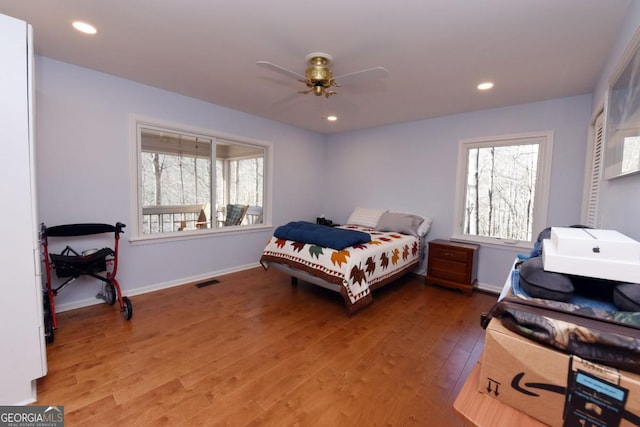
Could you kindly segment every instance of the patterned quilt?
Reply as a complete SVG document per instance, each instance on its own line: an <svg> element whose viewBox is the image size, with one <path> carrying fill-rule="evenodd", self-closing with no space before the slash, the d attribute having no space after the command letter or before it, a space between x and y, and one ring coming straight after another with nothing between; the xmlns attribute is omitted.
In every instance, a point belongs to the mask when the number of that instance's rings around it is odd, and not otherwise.
<svg viewBox="0 0 640 427"><path fill-rule="evenodd" d="M342 286L342 293L346 303L353 305L366 298L370 298L371 290L386 282L398 273L413 268L419 264L421 247L419 238L413 236L392 232L381 232L374 229L352 225L341 227L365 232L371 234L371 242L358 244L340 250L336 250L313 244L281 239L272 236L263 251L261 262L266 270L268 262L282 263L294 268L305 271L325 280Z"/></svg>

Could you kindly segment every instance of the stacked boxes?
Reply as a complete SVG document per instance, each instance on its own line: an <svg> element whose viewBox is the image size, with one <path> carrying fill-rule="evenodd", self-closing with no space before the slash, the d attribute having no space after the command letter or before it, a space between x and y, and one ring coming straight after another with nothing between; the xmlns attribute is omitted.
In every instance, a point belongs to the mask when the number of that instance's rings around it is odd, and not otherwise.
<svg viewBox="0 0 640 427"><path fill-rule="evenodd" d="M551 426L640 426L640 375L635 374L592 363L539 344L514 333L503 327L499 319L492 319L486 330L485 346L478 391L489 395Z"/></svg>
<svg viewBox="0 0 640 427"><path fill-rule="evenodd" d="M624 426L640 426L640 375L587 361L575 355L565 353L517 334L505 328L499 319L493 318L487 327L479 390L551 426L601 427ZM637 282L640 275L640 243L616 231L578 228L551 227L550 238L543 241L543 266L546 271L624 282ZM511 279L507 279L502 296L511 294Z"/></svg>

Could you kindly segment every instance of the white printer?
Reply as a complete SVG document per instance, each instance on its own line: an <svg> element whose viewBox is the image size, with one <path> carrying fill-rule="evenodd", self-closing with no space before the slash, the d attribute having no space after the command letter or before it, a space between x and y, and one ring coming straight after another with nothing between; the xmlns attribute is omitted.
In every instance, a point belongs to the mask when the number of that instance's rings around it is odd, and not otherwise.
<svg viewBox="0 0 640 427"><path fill-rule="evenodd" d="M543 240L543 266L546 271L625 282L640 283L640 242L614 230L561 227L552 227L550 239Z"/></svg>

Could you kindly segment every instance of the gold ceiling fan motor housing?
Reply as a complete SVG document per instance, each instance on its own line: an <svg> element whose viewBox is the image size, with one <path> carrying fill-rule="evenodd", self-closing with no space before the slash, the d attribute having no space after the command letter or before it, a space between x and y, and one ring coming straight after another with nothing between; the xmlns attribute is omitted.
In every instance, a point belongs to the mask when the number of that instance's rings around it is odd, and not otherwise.
<svg viewBox="0 0 640 427"><path fill-rule="evenodd" d="M306 70L305 75L306 80L304 82L310 89L301 93L313 92L317 96L323 95L328 98L330 96L336 93L336 91L326 90L332 86L337 87L339 86L333 78L332 70L327 66L332 62L333 58L329 55L324 53L313 53L308 55L305 59L309 66Z"/></svg>

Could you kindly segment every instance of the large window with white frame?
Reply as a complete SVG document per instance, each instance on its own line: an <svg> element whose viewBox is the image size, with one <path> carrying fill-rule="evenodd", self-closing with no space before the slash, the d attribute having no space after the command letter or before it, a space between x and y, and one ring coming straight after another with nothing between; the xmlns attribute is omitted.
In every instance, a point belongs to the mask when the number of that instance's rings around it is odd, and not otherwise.
<svg viewBox="0 0 640 427"><path fill-rule="evenodd" d="M191 232L202 233L245 228L263 224L268 216L266 199L268 194L267 161L270 157L271 144L227 135L220 135L206 130L190 128L147 119L133 118L136 177L135 192L136 199L134 215L136 219L133 231L134 238L146 238L184 236Z"/></svg>
<svg viewBox="0 0 640 427"><path fill-rule="evenodd" d="M532 133L460 140L459 147L456 200L453 238L483 243L529 247L537 237L537 233L546 226L547 210L553 137L553 132Z"/></svg>

